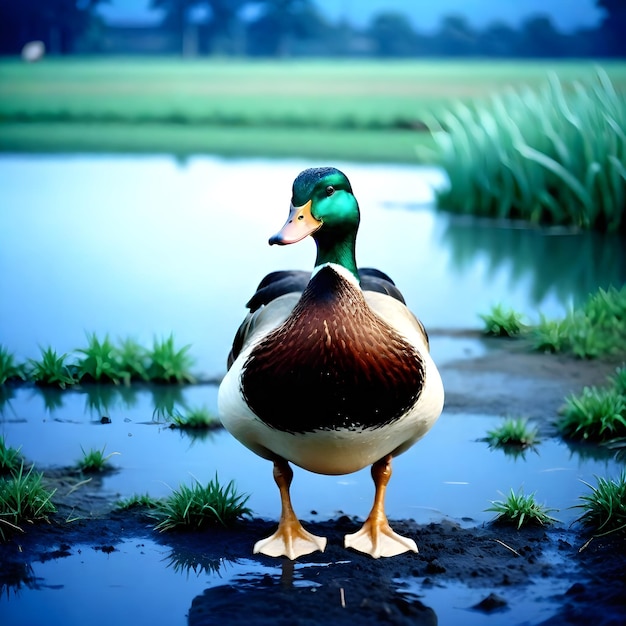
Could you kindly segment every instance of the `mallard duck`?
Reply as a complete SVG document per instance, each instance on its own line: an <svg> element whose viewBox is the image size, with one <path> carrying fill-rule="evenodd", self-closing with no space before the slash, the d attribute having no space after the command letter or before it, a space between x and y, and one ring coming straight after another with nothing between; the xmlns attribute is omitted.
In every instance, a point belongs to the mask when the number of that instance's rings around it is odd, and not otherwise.
<svg viewBox="0 0 626 626"><path fill-rule="evenodd" d="M289 217L281 230L269 240L270 245L294 244L310 235L318 246L314 272L280 271L265 276L247 305L249 311L236 334L228 360L228 370L220 386L218 397L219 414L226 429L253 452L274 463L273 475L280 492L282 510L276 533L256 543L253 552L293 559L326 548L326 539L305 531L293 509L289 493L293 475L289 462L318 474L339 475L355 472L370 465L375 488L374 506L359 532L345 536L345 546L378 558L418 550L414 540L392 531L384 510L385 491L391 475L392 458L405 451L427 433L442 412L444 393L440 375L429 353L429 342L423 326L407 307L400 291L386 274L374 269L356 269L355 246L361 212L347 176L332 166L303 170L294 181Z"/></svg>

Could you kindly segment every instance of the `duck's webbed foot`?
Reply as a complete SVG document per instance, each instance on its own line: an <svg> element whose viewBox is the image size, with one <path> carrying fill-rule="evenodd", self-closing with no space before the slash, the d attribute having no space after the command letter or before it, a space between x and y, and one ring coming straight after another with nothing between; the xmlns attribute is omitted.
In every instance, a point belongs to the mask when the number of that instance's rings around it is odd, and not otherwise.
<svg viewBox="0 0 626 626"><path fill-rule="evenodd" d="M413 539L399 535L392 530L386 519L376 521L369 517L358 532L352 534L346 535L344 540L346 548L352 548L358 551L368 554L374 558L387 557L395 556L409 551L418 552L417 545Z"/></svg>
<svg viewBox="0 0 626 626"><path fill-rule="evenodd" d="M274 463L274 478L280 490L282 509L277 531L271 536L256 543L253 550L255 554L260 553L273 557L286 556L292 560L315 551L324 551L327 542L326 538L315 536L304 529L296 516L291 503L289 489L293 476L293 472L285 459L277 459Z"/></svg>
<svg viewBox="0 0 626 626"><path fill-rule="evenodd" d="M370 555L374 558L395 556L409 551L418 552L417 545L413 539L399 535L392 530L388 522L384 509L384 498L386 487L391 476L391 457L390 455L377 462L372 466L372 476L376 489L373 507L367 519L359 531L345 536L344 543L346 548L351 548Z"/></svg>

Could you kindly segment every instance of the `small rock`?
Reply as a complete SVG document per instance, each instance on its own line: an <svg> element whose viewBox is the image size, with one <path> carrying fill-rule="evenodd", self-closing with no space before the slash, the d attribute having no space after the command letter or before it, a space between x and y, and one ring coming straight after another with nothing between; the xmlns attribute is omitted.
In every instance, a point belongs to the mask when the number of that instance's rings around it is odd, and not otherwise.
<svg viewBox="0 0 626 626"><path fill-rule="evenodd" d="M446 572L446 568L436 559L435 559L426 565L426 572L430 574L435 574L442 573Z"/></svg>
<svg viewBox="0 0 626 626"><path fill-rule="evenodd" d="M586 588L585 587L582 583L578 582L576 582L567 590L566 595L570 596L573 595L579 595L585 592Z"/></svg>
<svg viewBox="0 0 626 626"><path fill-rule="evenodd" d="M112 423L110 417L106 416L102 416L100 420L100 423L103 424L108 424Z"/></svg>
<svg viewBox="0 0 626 626"><path fill-rule="evenodd" d="M500 596L491 592L488 596L472 607L473 609L481 611L488 613L498 610L504 609L508 604L506 600Z"/></svg>

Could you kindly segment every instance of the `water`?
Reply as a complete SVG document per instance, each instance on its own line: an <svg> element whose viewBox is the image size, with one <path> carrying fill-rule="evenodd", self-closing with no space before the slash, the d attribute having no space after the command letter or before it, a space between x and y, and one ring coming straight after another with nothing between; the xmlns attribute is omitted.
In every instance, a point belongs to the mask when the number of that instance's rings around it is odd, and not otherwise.
<svg viewBox="0 0 626 626"><path fill-rule="evenodd" d="M284 268L311 268L314 257L313 240L281 248L267 246L267 239L281 227L287 216L292 181L301 169L315 164L304 161L229 160L200 157L181 162L169 157L0 156L0 342L19 358L38 357L40 344L67 353L85 344L85 332L110 333L112 338L131 336L145 344L173 332L178 345L190 344L200 370L211 377L223 374L231 340L245 312L244 304L266 272ZM410 305L429 329L480 327L479 315L500 301L536 319L538 310L554 317L599 286L619 285L626 281L626 263L621 242L613 238L473 224L432 210L434 190L446 182L442 173L435 168L339 164L349 175L363 214L356 255L360 265L380 267L394 278Z"/></svg>
<svg viewBox="0 0 626 626"><path fill-rule="evenodd" d="M277 249L266 244L286 219L292 179L311 162L194 158L182 163L166 157L47 157L0 156L0 343L21 359L39 356L39 345L68 353L85 344L85 331L114 338L130 336L149 346L153 337L174 334L177 345L191 344L199 373L221 377L233 335L245 312L244 304L265 272L287 267L311 268L314 252L312 241ZM624 254L618 240L594 235L505 228L434 213L431 205L435 188L446 183L440 171L431 168L338 164L350 176L363 213L357 253L360 264L387 270L428 328L449 330L479 327L478 315L500 301L535 318L539 310L553 317L600 286L621 285L626 278ZM215 414L217 386L200 385L192 387L97 388L59 392L31 388L5 389L0 398L0 434L40 468L72 465L89 448L105 449L117 470L98 481L98 493L110 500L147 492L154 497L166 496L183 482L233 479L257 516L277 519L279 502L269 463L253 455L222 430L197 438L171 429L161 417L171 409L206 405ZM587 457L550 437L523 458L511 458L479 441L495 425L494 416L446 411L426 438L396 460L387 498L389 518L415 518L420 524L448 517L472 526L490 520L489 501L502 498L501 490L522 488L555 509L561 524L573 522L583 480L593 483L593 475L616 476L621 466L615 459ZM111 555L87 546L73 546L67 557L29 564L25 583L7 589L0 602L2 624L39 624L42 615L56 615L67 626L83 623L87 614L92 625L123 623L142 606L143 617L171 625L184 624L195 597L227 583L263 587L265 575L280 577L280 567L266 567L246 559L195 573L173 566L169 548L139 537L122 542ZM294 468L293 505L303 519L328 519L342 512L364 517L372 506L373 488L368 469L348 476L319 476ZM397 580L399 590L432 608L441 624L471 623L512 624L510 612L485 616L469 609L489 592L450 582L444 588ZM532 624L546 618L554 608L549 596L565 591L542 585L509 596L512 608ZM481 342L435 332L431 348L438 364L483 353ZM311 584L314 577L301 568L295 584ZM102 415L111 417L111 424L99 423ZM532 615L515 607L531 606Z"/></svg>
<svg viewBox="0 0 626 626"><path fill-rule="evenodd" d="M88 615L89 626L109 626L113 623L126 624L141 612L143 619L157 615L153 623L180 626L194 623L194 601L200 599L204 591L229 585L252 592L272 593L268 586L268 576L276 585L284 574L280 565L267 567L250 560L224 561L196 571L177 564L177 551L144 538L125 541L115 546L115 551L106 553L89 545L74 546L66 557L33 563L27 573L28 582L0 599L0 614L8 625L18 624L29 626L40 624L42 615L62 617L62 624L84 624ZM418 580L407 581L397 580L395 589L407 599L417 599L432 611L430 618L417 623L450 626L458 624L504 626L539 623L553 615L558 607L553 597L566 591L566 582L551 582L506 589L507 608L488 615L471 608L491 593L489 588L471 588L459 582L428 584ZM316 586L315 571L321 567L333 567L338 564L297 564L291 577L293 586ZM239 598L233 610L245 604L245 596L238 594ZM346 580L348 604L350 599L349 581Z"/></svg>
<svg viewBox="0 0 626 626"><path fill-rule="evenodd" d="M107 413L112 423L101 425L98 401L85 392L42 392L32 389L18 389L0 417L0 435L41 468L71 466L82 457L82 449L105 449L105 453L118 452L110 461L119 471L99 477L101 493L113 500L147 492L154 497L165 497L181 484L190 484L196 479L205 484L217 474L223 482L233 479L239 491L250 494L249 505L258 516L276 519L279 512L278 491L273 481L271 464L248 451L223 429L199 437L169 428L169 423L155 415L154 387L132 393L121 390L111 398ZM492 415L445 412L425 438L394 461L394 474L388 490L386 510L391 519L414 518L421 524L447 517L457 520L464 518L472 524L488 521L494 515L486 510L492 500L502 500L510 488L536 494L537 500L559 510L555 516L566 525L580 514L574 507L584 489L581 479L594 484L594 475L617 477L621 464L612 457L588 456L555 438L544 438L535 450L526 451L522 457L507 456L500 450L491 450L481 439L501 421ZM365 517L370 510L374 491L369 469L345 476L319 476L295 467L292 494L295 509L305 518L315 509L317 519L329 519L341 512ZM183 390L173 388L174 395L157 400L175 408L204 404L216 415L216 385L200 385Z"/></svg>

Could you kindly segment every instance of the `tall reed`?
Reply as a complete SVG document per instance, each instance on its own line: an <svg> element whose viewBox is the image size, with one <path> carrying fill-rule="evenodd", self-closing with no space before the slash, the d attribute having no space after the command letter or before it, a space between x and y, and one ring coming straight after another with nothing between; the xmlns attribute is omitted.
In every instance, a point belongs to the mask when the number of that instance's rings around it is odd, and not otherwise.
<svg viewBox="0 0 626 626"><path fill-rule="evenodd" d="M434 134L440 162L448 174L450 186L440 191L437 198L439 207L455 212L484 216L527 220L536 224L563 225L611 232L626 231L626 94L617 91L605 71L598 67L596 80L563 84L553 72L539 89L511 89L471 108L461 103L439 116Z"/></svg>

